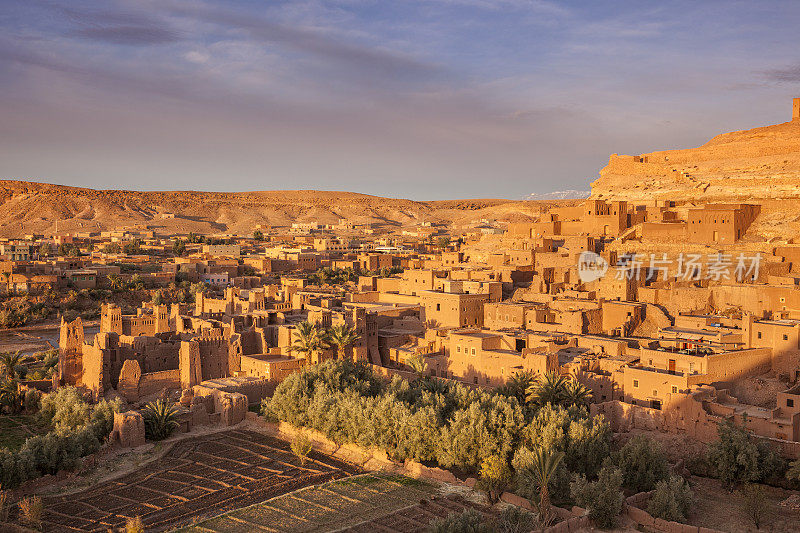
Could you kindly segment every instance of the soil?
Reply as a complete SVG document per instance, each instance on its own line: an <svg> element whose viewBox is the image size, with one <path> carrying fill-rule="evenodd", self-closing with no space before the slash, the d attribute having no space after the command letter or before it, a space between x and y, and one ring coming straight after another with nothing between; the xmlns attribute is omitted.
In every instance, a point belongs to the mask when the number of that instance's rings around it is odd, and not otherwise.
<svg viewBox="0 0 800 533"><path fill-rule="evenodd" d="M727 492L717 479L692 476L689 481L695 493L695 508L689 519L689 524L734 533L741 533L758 531L742 509L743 498L739 492ZM764 485L767 499L765 516L760 530L776 533L784 533L797 532L800 527L800 510L778 505L799 492Z"/></svg>

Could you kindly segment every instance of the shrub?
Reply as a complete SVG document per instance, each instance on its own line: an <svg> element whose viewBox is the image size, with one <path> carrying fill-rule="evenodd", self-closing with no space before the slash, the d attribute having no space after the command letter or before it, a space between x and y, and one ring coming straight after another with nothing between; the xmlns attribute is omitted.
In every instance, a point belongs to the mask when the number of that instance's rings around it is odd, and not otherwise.
<svg viewBox="0 0 800 533"><path fill-rule="evenodd" d="M653 490L659 482L669 479L669 464L660 444L643 435L637 435L632 438L616 453L612 455L612 462L623 472L623 486L634 492L640 492Z"/></svg>
<svg viewBox="0 0 800 533"><path fill-rule="evenodd" d="M655 491L648 504L647 511L654 517L669 521L685 523L688 516L694 499L692 490L688 485L683 478L674 475L667 479L658 482L656 486Z"/></svg>
<svg viewBox="0 0 800 533"><path fill-rule="evenodd" d="M598 480L594 482L588 482L584 476L577 475L571 485L571 493L578 505L589 510L589 517L598 526L602 528L611 528L615 526L618 515L622 512L624 501L624 496L621 490L623 474L617 467L605 466L600 471Z"/></svg>
<svg viewBox="0 0 800 533"><path fill-rule="evenodd" d="M40 404L39 416L42 422L57 429L74 429L84 425L89 421L91 413L91 407L80 392L73 386L58 387L60 388L42 397Z"/></svg>
<svg viewBox="0 0 800 533"><path fill-rule="evenodd" d="M765 515L768 511L766 493L764 487L760 485L748 483L743 488L741 492L742 501L741 504L741 512L755 525L756 529L759 529Z"/></svg>
<svg viewBox="0 0 800 533"><path fill-rule="evenodd" d="M527 533L533 530L537 523L537 519L535 515L523 509L513 505L509 505L502 510L494 523L494 530L498 533Z"/></svg>
<svg viewBox="0 0 800 533"><path fill-rule="evenodd" d="M546 405L538 410L529 424L522 432L523 443L530 449L541 448L553 452L560 451L564 453L564 465L572 472L580 473L590 477L595 477L602 465L604 459L610 455L611 430L609 425L602 416L590 417L585 409L576 407L568 408L558 406Z"/></svg>
<svg viewBox="0 0 800 533"><path fill-rule="evenodd" d="M478 482L479 488L486 491L488 496L489 502L493 504L499 501L500 497L510 483L512 475L506 460L499 456L494 455L483 460L480 470L480 476Z"/></svg>
<svg viewBox="0 0 800 533"><path fill-rule="evenodd" d="M392 458L399 460L435 461L443 467L459 467L475 472L486 458L495 455L508 457L512 453L524 421L522 409L515 399L485 392L472 390L460 385L431 386L428 380L419 380L411 383L396 376L387 384L373 374L365 363L348 361L326 361L289 376L279 384L272 398L263 402L262 409L266 417L288 422L295 426L316 429L339 444L348 442L385 449Z"/></svg>
<svg viewBox="0 0 800 533"><path fill-rule="evenodd" d="M304 466L309 454L312 450L312 444L310 440L306 435L301 433L295 436L290 445L291 449L295 456L299 459L302 466Z"/></svg>
<svg viewBox="0 0 800 533"><path fill-rule="evenodd" d="M138 517L128 517L126 520L125 533L144 533L145 529L141 517L137 516Z"/></svg>
<svg viewBox="0 0 800 533"><path fill-rule="evenodd" d="M34 529L39 529L41 526L41 521L43 510L42 500L37 496L33 496L20 500L18 504L20 513L20 520L27 525Z"/></svg>
<svg viewBox="0 0 800 533"><path fill-rule="evenodd" d="M470 508L460 513L450 513L447 517L432 521L429 526L428 533L492 533L492 527L486 523L482 514L473 508Z"/></svg>
<svg viewBox="0 0 800 533"><path fill-rule="evenodd" d="M110 402L104 399L95 405L92 411L89 422L97 439L102 442L108 438L113 429L114 418L114 414L120 411L121 407L121 403L120 399L116 398Z"/></svg>
<svg viewBox="0 0 800 533"><path fill-rule="evenodd" d="M177 417L177 410L171 403L163 400L156 400L158 401L148 403L142 413L145 426L145 435L147 439L154 440L162 440L168 438L178 426Z"/></svg>
<svg viewBox="0 0 800 533"><path fill-rule="evenodd" d="M716 474L724 486L730 490L735 484L759 480L759 451L757 446L750 440L748 432L728 421L718 423L719 439L709 446L707 454L709 464L715 469Z"/></svg>

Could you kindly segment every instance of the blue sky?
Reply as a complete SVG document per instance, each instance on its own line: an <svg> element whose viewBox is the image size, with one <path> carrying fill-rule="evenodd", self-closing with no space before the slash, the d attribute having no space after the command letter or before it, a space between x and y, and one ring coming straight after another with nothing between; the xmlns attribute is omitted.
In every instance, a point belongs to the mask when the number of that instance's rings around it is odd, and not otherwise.
<svg viewBox="0 0 800 533"><path fill-rule="evenodd" d="M611 153L635 153L699 145L717 133L786 121L790 116L791 98L800 94L800 2L714 2L622 1L552 2L541 0L357 0L270 2L266 1L122 0L51 2L0 0L0 176L7 179L28 179L95 188L242 190L301 189L345 190L416 199L519 197L532 192L587 188Z"/></svg>

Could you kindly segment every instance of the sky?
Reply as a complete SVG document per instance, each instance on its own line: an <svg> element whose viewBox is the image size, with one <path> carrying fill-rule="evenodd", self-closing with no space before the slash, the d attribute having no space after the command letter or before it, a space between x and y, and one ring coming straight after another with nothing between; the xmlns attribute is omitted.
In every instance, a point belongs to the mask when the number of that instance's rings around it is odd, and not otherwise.
<svg viewBox="0 0 800 533"><path fill-rule="evenodd" d="M68 1L0 0L0 177L96 188L234 191L289 189L339 190L413 199L510 198L567 189L587 190L612 153L636 154L656 150L697 146L718 133L789 121L792 97L800 97L800 1L614 1L556 2L544 0L319 0L274 1L126 0Z"/></svg>

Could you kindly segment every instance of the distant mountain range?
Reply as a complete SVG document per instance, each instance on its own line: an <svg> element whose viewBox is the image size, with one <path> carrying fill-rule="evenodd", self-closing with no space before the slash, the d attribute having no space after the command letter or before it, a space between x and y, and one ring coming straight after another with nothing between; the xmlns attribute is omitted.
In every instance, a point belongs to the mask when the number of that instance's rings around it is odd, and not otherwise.
<svg viewBox="0 0 800 533"><path fill-rule="evenodd" d="M590 191L586 190L566 190L562 191L556 191L545 193L533 193L522 198L523 200L530 201L548 201L557 200L580 199L584 199L590 197Z"/></svg>
<svg viewBox="0 0 800 533"><path fill-rule="evenodd" d="M355 193L327 191L258 191L233 193L193 191L144 191L98 190L33 182L0 180L0 237L20 238L29 234L94 232L131 228L149 228L161 235L185 234L192 232L205 234L226 233L251 234L257 225L288 226L295 222L316 222L334 224L343 219L360 224L372 224L392 231L415 226L424 221L456 225L472 224L483 219L511 222L522 222L537 219L546 206L505 199L477 199L438 201L417 201L373 196Z"/></svg>

